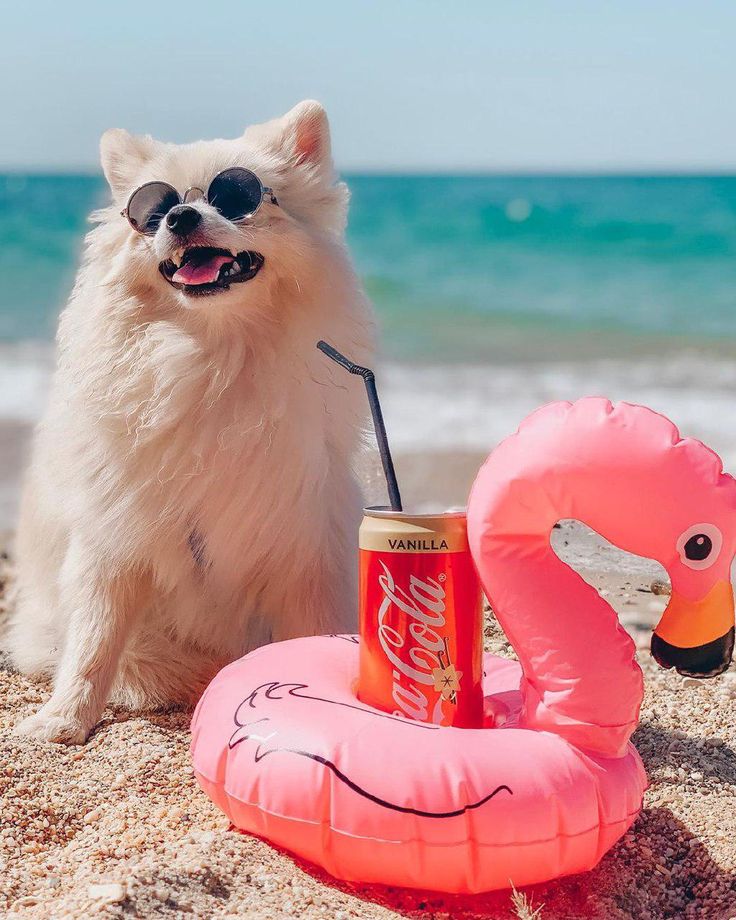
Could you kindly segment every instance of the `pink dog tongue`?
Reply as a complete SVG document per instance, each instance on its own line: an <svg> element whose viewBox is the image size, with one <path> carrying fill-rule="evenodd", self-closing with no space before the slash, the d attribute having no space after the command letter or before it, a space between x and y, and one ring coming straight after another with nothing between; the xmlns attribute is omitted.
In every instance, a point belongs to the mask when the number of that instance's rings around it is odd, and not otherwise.
<svg viewBox="0 0 736 920"><path fill-rule="evenodd" d="M222 266L233 261L233 256L215 255L203 262L187 262L180 267L172 277L172 281L188 285L196 285L215 282Z"/></svg>

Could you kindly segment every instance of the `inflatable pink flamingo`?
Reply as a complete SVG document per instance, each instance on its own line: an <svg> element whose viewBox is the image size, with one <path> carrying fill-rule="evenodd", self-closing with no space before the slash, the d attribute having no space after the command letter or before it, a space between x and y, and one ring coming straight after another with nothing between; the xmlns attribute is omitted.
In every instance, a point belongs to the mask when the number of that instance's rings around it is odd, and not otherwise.
<svg viewBox="0 0 736 920"><path fill-rule="evenodd" d="M539 730L551 730L583 748L614 756L621 755L637 722L642 692L642 673L634 661L634 646L605 600L555 555L548 540L552 527L559 519L572 518L582 521L624 550L659 561L671 576L672 598L653 636L652 651L659 664L698 677L715 676L729 665L734 642L734 611L729 569L736 550L736 480L723 473L720 458L698 440L682 439L671 421L645 408L591 397L573 404L559 403L541 408L492 453L473 484L468 513L469 538L484 586L502 627L517 652L522 668L523 725Z"/></svg>
<svg viewBox="0 0 736 920"><path fill-rule="evenodd" d="M477 477L469 502L468 531L474 559L497 616L519 657L518 663L486 654L484 666L488 725L481 729L440 728L369 708L355 697L358 662L357 637L321 637L293 640L259 649L221 671L204 694L192 721L194 771L201 785L237 827L254 832L344 878L457 892L472 892L532 883L591 868L633 822L640 809L647 778L630 738L638 719L643 684L633 645L608 604L552 551L548 538L554 524L563 517L581 519L621 548L661 561L671 576L673 596L654 633L652 652L661 664L687 674L713 676L729 665L734 641L734 610L728 570L736 549L736 481L723 473L717 456L696 440L682 439L668 420L641 407L587 398L574 404L556 403L537 412L493 452Z"/></svg>

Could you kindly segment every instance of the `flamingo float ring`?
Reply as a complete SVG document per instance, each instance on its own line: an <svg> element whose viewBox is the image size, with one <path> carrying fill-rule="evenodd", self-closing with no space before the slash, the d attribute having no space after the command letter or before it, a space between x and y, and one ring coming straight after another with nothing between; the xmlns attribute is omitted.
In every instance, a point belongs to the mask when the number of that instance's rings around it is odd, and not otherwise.
<svg viewBox="0 0 736 920"><path fill-rule="evenodd" d="M238 828L257 834L345 879L456 892L476 892L543 881L592 868L638 816L647 780L642 763L630 740L638 720L644 684L632 641L607 602L551 550L550 532L559 519L579 519L621 548L659 561L669 573L673 595L653 634L652 653L661 665L698 678L716 675L729 666L734 642L734 608L729 574L736 547L736 480L723 473L719 457L698 441L681 437L672 422L646 408L591 397L574 403L555 403L537 411L493 451L476 478L468 505L468 534L473 557L489 600L518 657L518 662L487 654L484 658L485 727L477 729L440 727L372 709L357 699L358 636L299 638L260 648L225 668L206 689L192 720L194 772L203 788Z"/></svg>

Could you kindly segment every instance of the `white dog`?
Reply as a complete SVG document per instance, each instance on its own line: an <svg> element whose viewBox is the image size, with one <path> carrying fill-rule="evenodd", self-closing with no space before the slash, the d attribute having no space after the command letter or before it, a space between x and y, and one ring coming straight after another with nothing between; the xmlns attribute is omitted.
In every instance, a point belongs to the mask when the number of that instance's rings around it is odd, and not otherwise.
<svg viewBox="0 0 736 920"><path fill-rule="evenodd" d="M195 699L219 667L266 641L353 628L356 603L357 533L361 501L350 463L364 423L364 396L359 379L344 374L314 347L323 337L363 364L370 360L373 336L372 315L355 276L343 241L348 192L334 177L326 115L318 103L303 102L280 119L248 128L240 138L176 146L112 129L101 138L102 165L113 193L113 206L97 212L71 300L60 318L57 367L49 407L37 433L18 526L18 590L10 637L15 662L24 673L54 675L51 700L18 727L23 734L50 741L83 743L109 699L134 708Z"/></svg>

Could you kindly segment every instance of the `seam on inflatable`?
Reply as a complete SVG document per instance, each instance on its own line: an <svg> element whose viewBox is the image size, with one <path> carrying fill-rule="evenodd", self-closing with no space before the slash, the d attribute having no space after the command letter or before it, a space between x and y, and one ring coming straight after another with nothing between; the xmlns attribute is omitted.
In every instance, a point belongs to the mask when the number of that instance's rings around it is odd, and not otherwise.
<svg viewBox="0 0 736 920"><path fill-rule="evenodd" d="M625 823L638 816L641 810L641 804L636 810L627 813L624 817L611 822L601 822L584 830L571 833L561 832L550 837L526 841L514 841L499 843L486 843L474 841L474 846L486 848L499 848L545 844L560 838L571 839L595 832L602 828L611 828ZM415 837L398 840L389 840L363 835L353 834L335 827L330 822L329 827L331 832L343 836L366 841L401 845L405 844L420 843L424 846L435 847L449 847L465 845L469 842L465 839L448 842L434 843ZM228 798L242 806L256 809L263 814L291 822L313 826L325 826L326 822L298 818L267 809L256 803L246 802L233 796L223 784L223 790ZM196 774L212 785L218 785L217 781L211 780L197 769Z"/></svg>
<svg viewBox="0 0 736 920"><path fill-rule="evenodd" d="M419 844L423 847L441 848L465 846L470 843L472 847L488 849L509 848L546 844L559 839L569 840L595 833L600 833L601 828L608 829L625 824L639 815L641 807L615 822L598 824L585 830L573 833L565 833L561 832L551 837L525 841L514 841L502 843L488 843L477 841L471 842L464 838L457 840L438 843L428 841L422 838L414 837L398 840L391 840L355 834L330 826L330 831L335 834L353 839L384 844L400 845ZM258 806L251 806L269 816L303 824L318 825L322 823L291 817L262 809Z"/></svg>

